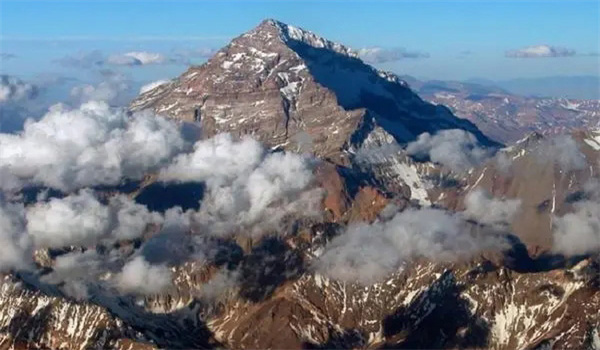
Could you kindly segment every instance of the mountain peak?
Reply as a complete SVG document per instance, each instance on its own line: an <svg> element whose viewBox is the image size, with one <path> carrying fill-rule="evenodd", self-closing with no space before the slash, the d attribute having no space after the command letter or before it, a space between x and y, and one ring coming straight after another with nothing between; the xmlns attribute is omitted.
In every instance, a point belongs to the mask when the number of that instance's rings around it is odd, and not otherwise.
<svg viewBox="0 0 600 350"><path fill-rule="evenodd" d="M299 42L310 46L316 48L331 50L340 54L352 57L358 57L357 53L351 49L343 45L326 39L318 35L311 31L298 27L273 19L264 19L259 25L248 32L242 35L242 37L252 37L256 36L261 37L267 40L278 38L287 45L292 45Z"/></svg>
<svg viewBox="0 0 600 350"><path fill-rule="evenodd" d="M424 132L434 133L442 129L462 129L475 134L480 141L486 144L493 144L471 122L455 117L446 107L433 105L422 100L394 74L382 72L366 64L348 47L328 40L312 32L268 18L251 30L237 37L202 66L192 67L172 84L164 85L143 94L131 103L131 110L151 108L160 114L182 121L199 122L206 137L222 132L229 132L235 135L249 134L270 147L311 153L332 159L339 164L346 164L350 145L360 145L376 127L381 127L399 143L411 142Z"/></svg>

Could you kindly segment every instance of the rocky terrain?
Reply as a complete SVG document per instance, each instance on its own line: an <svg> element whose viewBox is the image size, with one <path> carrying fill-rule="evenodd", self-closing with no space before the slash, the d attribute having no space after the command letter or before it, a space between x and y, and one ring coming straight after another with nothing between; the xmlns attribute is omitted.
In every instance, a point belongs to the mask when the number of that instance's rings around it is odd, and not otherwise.
<svg viewBox="0 0 600 350"><path fill-rule="evenodd" d="M36 251L37 274L15 271L6 274L0 286L0 349L50 348L55 349L240 348L451 348L486 349L600 349L600 257L596 249L570 254L556 249L553 221L595 199L594 180L599 180L600 132L589 129L558 140L536 133L505 147L486 137L484 123L458 118L446 107L423 101L402 79L364 64L351 49L324 39L311 32L268 19L216 53L204 66L192 67L179 78L141 94L130 106L131 112L150 109L182 124L199 126L203 140L226 131L237 138L249 135L263 143L273 154L306 153L316 158L313 186L323 190L319 217L286 217L276 234L261 236L239 234L232 237L209 239L216 246L207 260L186 259L169 265L174 285L165 292L141 296L108 294L99 284L92 287L88 299L76 299L40 277L56 268L57 257L78 247ZM425 252L393 266L393 272L374 282L340 279L317 267L330 250L355 225L384 225L394 220L390 216L444 208L456 218L466 213L470 194L484 188L491 194L489 211L494 200L519 200L521 209L507 227L480 216L470 217L462 227L474 239L479 236L502 237L500 247L486 245L474 254L450 259L433 258ZM204 187L194 184L162 185L154 172L131 184L96 189L108 197L119 191L156 210L201 200ZM466 140L457 150L442 142L443 157L429 149L425 158L411 149L427 142L422 133L439 134L457 129ZM108 248L84 247L91 250L111 249L128 252L159 236L150 226L140 239L121 241ZM173 255L192 246L199 232L191 230L180 235ZM379 238L375 230L364 237L354 255L369 257L368 245ZM343 271L354 271L371 261L350 260ZM495 139L508 140L524 129L498 127L512 136ZM470 156L445 160L459 151ZM236 283L227 285L233 275Z"/></svg>
<svg viewBox="0 0 600 350"><path fill-rule="evenodd" d="M422 98L433 103L447 106L458 116L469 120L477 125L485 134L498 141L504 143L515 142L533 131L549 135L566 133L581 128L592 128L600 125L600 100L590 100L555 98L529 97L513 94L501 89L469 83L434 81L421 82L411 77L402 77Z"/></svg>

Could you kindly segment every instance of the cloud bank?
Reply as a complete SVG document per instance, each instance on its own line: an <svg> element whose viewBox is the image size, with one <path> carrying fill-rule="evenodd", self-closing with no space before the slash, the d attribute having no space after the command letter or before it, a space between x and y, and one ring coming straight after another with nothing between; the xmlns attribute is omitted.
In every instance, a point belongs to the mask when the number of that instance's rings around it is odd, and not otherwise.
<svg viewBox="0 0 600 350"><path fill-rule="evenodd" d="M491 204L494 214L479 215L472 207L465 215L432 208L418 209L408 209L393 216L389 221L377 222L370 224L365 223L350 225L345 232L336 237L329 243L313 265L317 272L338 280L349 282L357 282L367 285L380 281L387 276L400 270L404 264L415 258L424 258L434 261L452 261L475 256L485 250L496 250L506 248L508 243L499 236L484 230L477 230L466 220L474 218L484 224L489 223L507 225L512 219L514 203L485 198L484 200ZM481 199L474 197L468 207Z"/></svg>
<svg viewBox="0 0 600 350"><path fill-rule="evenodd" d="M506 57L515 58L529 58L552 57L566 57L573 56L576 54L575 50L570 49L562 47L553 46L547 45L536 45L534 46L529 46L514 50L506 51L505 54Z"/></svg>
<svg viewBox="0 0 600 350"><path fill-rule="evenodd" d="M80 188L101 185L117 185L124 179L138 179L168 162L176 154L184 149L185 144L176 125L169 121L146 112L128 116L124 109L111 109L105 102L90 101L75 109L70 109L62 105L54 105L40 121L26 123L23 132L17 135L0 134L0 189L13 190L29 185L42 185L68 192Z"/></svg>

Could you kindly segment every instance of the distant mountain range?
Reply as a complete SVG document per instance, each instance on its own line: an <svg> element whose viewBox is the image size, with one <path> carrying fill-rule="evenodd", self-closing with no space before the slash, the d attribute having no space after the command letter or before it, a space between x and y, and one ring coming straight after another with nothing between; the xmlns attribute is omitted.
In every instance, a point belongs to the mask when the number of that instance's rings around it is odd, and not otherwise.
<svg viewBox="0 0 600 350"><path fill-rule="evenodd" d="M545 134L560 134L571 130L598 126L600 122L600 100L594 99L584 99L527 97L523 95L512 93L503 88L493 85L484 85L475 83L433 80L429 81L421 81L409 76L401 76L422 98L431 102L449 107L455 115L468 119L477 125L485 134L498 141L505 143L520 139L530 132L537 132Z"/></svg>

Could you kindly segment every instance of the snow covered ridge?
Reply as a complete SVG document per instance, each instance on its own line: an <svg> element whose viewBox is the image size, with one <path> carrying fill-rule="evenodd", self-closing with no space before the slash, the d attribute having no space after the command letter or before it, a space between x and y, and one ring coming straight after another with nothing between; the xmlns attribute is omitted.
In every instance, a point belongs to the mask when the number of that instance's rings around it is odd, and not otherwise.
<svg viewBox="0 0 600 350"><path fill-rule="evenodd" d="M351 49L341 44L330 41L321 37L310 31L295 27L273 19L267 19L264 23L275 27L279 31L281 39L285 42L292 40L300 41L315 48L324 48L348 56L358 58L358 53Z"/></svg>
<svg viewBox="0 0 600 350"><path fill-rule="evenodd" d="M341 44L326 39L310 31L295 27L273 19L268 19L264 23L274 26L279 31L281 39L285 42L292 40L300 41L310 46L317 48L324 48L346 56L361 59L358 51ZM393 83L397 83L407 87L409 85L402 80L394 73L373 68L381 78Z"/></svg>
<svg viewBox="0 0 600 350"><path fill-rule="evenodd" d="M586 143L596 151L600 151L600 129L595 129L597 130L591 130L589 134L590 134L590 138L584 139L585 144Z"/></svg>

